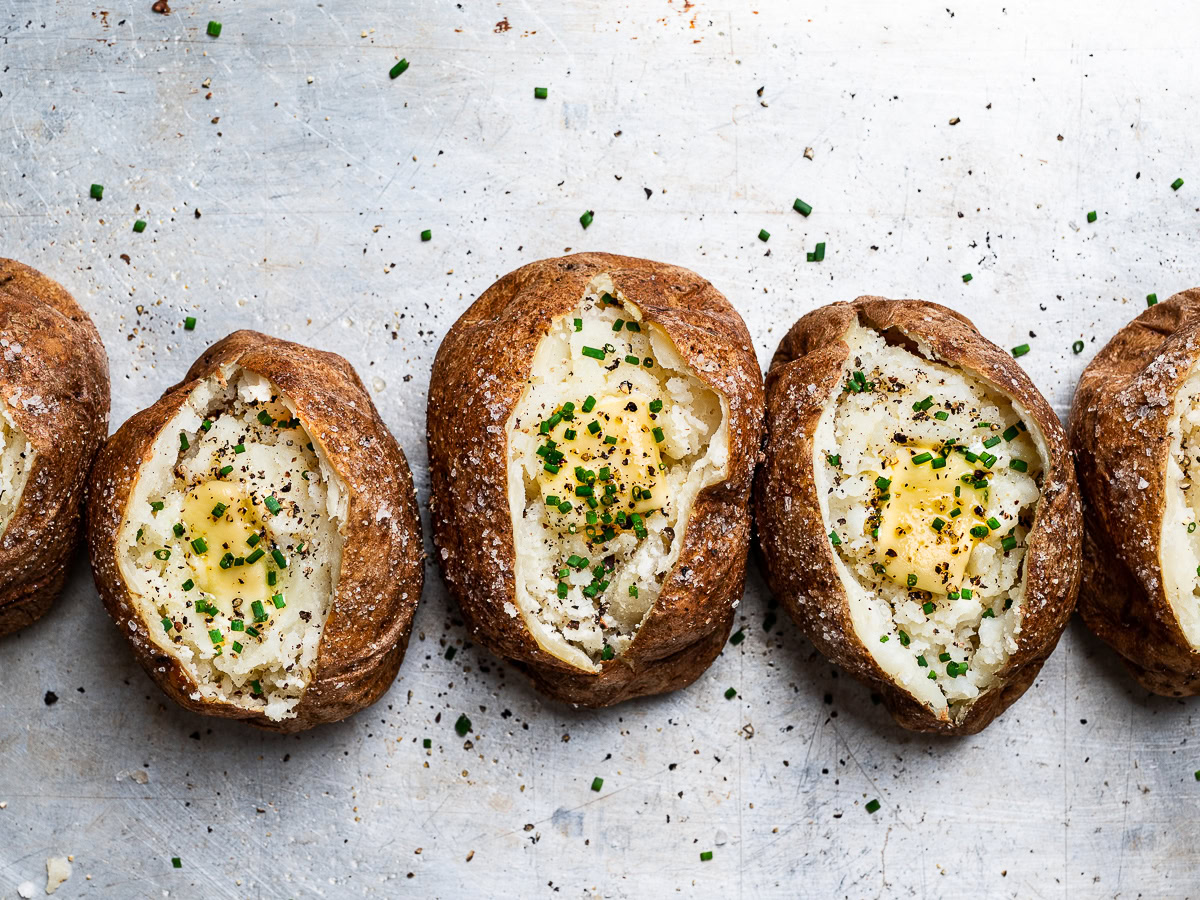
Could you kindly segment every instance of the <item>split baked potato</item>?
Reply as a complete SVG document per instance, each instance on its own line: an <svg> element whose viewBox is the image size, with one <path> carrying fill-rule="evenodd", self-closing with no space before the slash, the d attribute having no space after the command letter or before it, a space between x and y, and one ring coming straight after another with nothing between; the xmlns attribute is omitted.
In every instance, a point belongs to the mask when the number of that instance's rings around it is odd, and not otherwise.
<svg viewBox="0 0 1200 900"><path fill-rule="evenodd" d="M95 462L89 504L89 547L95 580L106 607L146 671L172 699L197 713L241 719L268 729L291 732L344 718L374 702L390 687L403 657L423 582L423 550L418 510L408 463L351 366L339 356L249 331L239 331L213 345L154 405L130 418L110 439Z"/></svg>
<svg viewBox="0 0 1200 900"><path fill-rule="evenodd" d="M0 534L0 636L19 630L43 616L60 592L78 539L88 473L96 453L107 434L110 399L108 363L103 344L89 316L62 286L31 268L13 260L0 258Z"/></svg>
<svg viewBox="0 0 1200 900"><path fill-rule="evenodd" d="M553 698L589 707L680 688L698 678L720 653L742 594L750 532L748 501L759 448L763 398L760 372L745 324L723 296L696 274L674 266L607 254L582 254L532 263L500 279L454 324L437 353L430 384L428 434L434 538L441 570L474 638L528 673L537 688Z"/></svg>
<svg viewBox="0 0 1200 900"><path fill-rule="evenodd" d="M1118 652L1137 681L1149 691L1168 696L1200 695L1200 446L1200 289L1191 289L1149 308L1118 332L1084 370L1076 390L1070 420L1070 433L1085 502L1085 562L1079 609L1086 626Z"/></svg>
<svg viewBox="0 0 1200 900"><path fill-rule="evenodd" d="M1079 497L1065 435L1057 417L1012 357L982 337L966 317L924 301L865 297L821 308L801 318L781 341L767 376L766 451L755 489L756 526L770 588L821 652L878 691L897 722L911 730L962 734L980 731L1028 688L1062 632L1073 608L1079 581L1081 529Z"/></svg>

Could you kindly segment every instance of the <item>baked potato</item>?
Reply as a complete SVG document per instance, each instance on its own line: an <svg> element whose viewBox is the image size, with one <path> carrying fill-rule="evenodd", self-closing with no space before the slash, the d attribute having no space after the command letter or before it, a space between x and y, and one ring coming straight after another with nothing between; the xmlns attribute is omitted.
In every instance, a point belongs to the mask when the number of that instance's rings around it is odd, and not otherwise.
<svg viewBox="0 0 1200 900"><path fill-rule="evenodd" d="M762 412L761 375L745 325L726 299L704 280L681 267L607 254L581 254L529 264L494 283L453 325L438 351L431 377L427 426L435 545L443 576L474 638L527 673L537 688L555 700L599 707L684 686L698 678L718 655L730 631L734 609L742 595L750 530L748 501L759 447Z"/></svg>
<svg viewBox="0 0 1200 900"><path fill-rule="evenodd" d="M1200 504L1200 369L1200 289L1191 289L1149 308L1118 332L1087 366L1077 386L1070 418L1070 433L1085 502L1086 539L1079 610L1087 627L1117 651L1137 681L1149 691L1168 696L1200 695L1200 535L1197 531Z"/></svg>
<svg viewBox="0 0 1200 900"><path fill-rule="evenodd" d="M418 509L408 464L351 366L339 356L249 331L238 331L215 344L154 405L133 416L111 438L98 456L91 481L88 529L91 563L101 598L140 663L172 700L197 713L240 719L275 731L292 732L341 719L373 703L390 687L403 657L423 582L423 551Z"/></svg>
<svg viewBox="0 0 1200 900"><path fill-rule="evenodd" d="M66 571L78 539L88 473L96 453L107 434L110 399L108 363L103 344L89 316L61 285L22 263L0 257L0 534L0 637L37 621L50 607L65 583Z"/></svg>
<svg viewBox="0 0 1200 900"><path fill-rule="evenodd" d="M1028 688L1068 622L1078 590L1082 531L1079 498L1065 436L1058 418L1011 356L984 339L966 317L924 301L865 297L821 308L801 318L781 341L767 374L766 450L755 488L756 523L769 586L819 651L879 692L896 721L907 729L953 734L981 731Z"/></svg>

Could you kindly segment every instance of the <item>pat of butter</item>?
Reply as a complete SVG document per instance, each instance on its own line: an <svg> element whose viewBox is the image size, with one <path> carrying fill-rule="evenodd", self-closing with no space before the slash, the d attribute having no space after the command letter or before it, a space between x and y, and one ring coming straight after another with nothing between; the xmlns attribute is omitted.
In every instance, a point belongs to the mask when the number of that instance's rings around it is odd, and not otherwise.
<svg viewBox="0 0 1200 900"><path fill-rule="evenodd" d="M582 413L582 404L577 403L573 421L562 421L549 435L564 458L556 474L543 470L539 477L543 498L553 496L572 505L571 516L583 519L588 511L615 516L618 511L643 514L664 507L669 499L658 443L653 434L655 423L650 417L648 398L638 393L610 396L598 402L591 412ZM593 510L586 497L575 493L580 482L576 474L577 467L593 473L592 494L597 503ZM608 484L616 489L607 493L613 502L604 504ZM608 468L609 479L601 480L603 468ZM594 433L587 427L593 423L600 427ZM573 439L565 438L568 431L576 433Z"/></svg>
<svg viewBox="0 0 1200 900"><path fill-rule="evenodd" d="M265 538L252 547L248 541L254 534L261 534L262 524L253 505L236 484L214 480L202 483L191 490L184 500L183 517L189 562L197 585L203 592L230 606L237 597L249 603L255 600L267 600L270 594L266 580L268 554L264 552L253 564L231 565L223 569L220 563L227 553L244 560L259 548L270 549ZM202 537L209 548L202 554L196 553L189 542ZM220 516L213 516L219 505L225 508Z"/></svg>
<svg viewBox="0 0 1200 900"><path fill-rule="evenodd" d="M938 459L938 452L932 448L908 447L900 450L896 459L881 474L892 483L885 492L890 498L882 507L877 540L877 554L891 580L903 586L939 594L959 590L971 553L979 539L970 533L972 528L984 523L975 511L984 501L983 492L974 489L961 478L974 472L973 466L958 454L950 453L943 468L933 468L930 461L915 465L911 459L925 452ZM916 576L916 585L909 585L910 576ZM941 520L940 530L935 528L936 520Z"/></svg>

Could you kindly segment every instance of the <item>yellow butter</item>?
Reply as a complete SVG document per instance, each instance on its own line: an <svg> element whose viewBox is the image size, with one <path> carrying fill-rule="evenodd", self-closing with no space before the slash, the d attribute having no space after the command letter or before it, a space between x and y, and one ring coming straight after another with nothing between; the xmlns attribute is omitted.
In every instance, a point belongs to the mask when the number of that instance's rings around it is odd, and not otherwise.
<svg viewBox="0 0 1200 900"><path fill-rule="evenodd" d="M254 564L231 565L222 569L220 562L227 552L243 560L258 548L270 549L265 538L252 547L248 542L252 535L261 533L262 525L254 506L235 483L213 480L198 485L187 494L183 508L183 522L189 562L197 588L219 602L224 601L221 608L227 612L235 599L241 598L247 605L255 600L267 600L270 595L266 581L268 553L264 553ZM190 543L197 538L204 538L208 550L202 554L196 553ZM214 517L213 512L219 503L226 508L220 517Z"/></svg>
<svg viewBox="0 0 1200 900"><path fill-rule="evenodd" d="M984 521L976 512L985 509L984 491L975 491L961 476L973 474L975 468L959 454L950 453L943 468L933 468L930 461L915 466L911 460L922 453L930 453L936 459L938 454L935 448L906 447L885 467L882 476L892 482L884 493L890 497L882 506L877 541L877 555L890 579L900 585L938 594L959 590L972 552L979 539L969 532ZM938 518L943 522L940 531L933 527ZM909 585L909 576L916 576L916 585ZM958 516L952 515L955 509L962 510Z"/></svg>
<svg viewBox="0 0 1200 900"><path fill-rule="evenodd" d="M577 467L594 473L593 495L598 504L594 510L598 516L606 512L615 516L620 509L627 514L648 512L663 508L669 501L667 484L662 472L661 454L653 433L656 423L650 417L649 398L637 393L611 396L599 401L590 413L582 413L582 404L577 403L573 421L562 421L549 435L564 458L557 473L542 471L538 479L543 498L552 496L572 504L572 510L564 515L583 520L590 509L586 497L577 495L576 489L581 484L576 474ZM601 502L608 484L615 485L614 502L606 505ZM601 481L601 468L609 469L610 479ZM594 422L600 426L596 433L591 433L587 427ZM566 440L566 431L575 432L574 440ZM615 444L606 442L605 438L616 438Z"/></svg>

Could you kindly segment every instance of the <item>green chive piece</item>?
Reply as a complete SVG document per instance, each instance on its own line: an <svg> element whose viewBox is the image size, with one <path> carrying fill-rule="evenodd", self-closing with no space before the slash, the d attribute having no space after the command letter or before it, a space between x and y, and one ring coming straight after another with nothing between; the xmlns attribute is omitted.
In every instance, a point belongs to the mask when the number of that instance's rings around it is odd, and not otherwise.
<svg viewBox="0 0 1200 900"><path fill-rule="evenodd" d="M601 659L605 661L612 660L615 656L615 650L611 645L605 644L602 651Z"/></svg>
<svg viewBox="0 0 1200 900"><path fill-rule="evenodd" d="M797 198L794 202L793 209L804 217L808 217L812 211L812 206Z"/></svg>
<svg viewBox="0 0 1200 900"><path fill-rule="evenodd" d="M806 254L806 261L811 262L819 262L824 260L826 246L824 242L821 242L816 244L815 250Z"/></svg>
<svg viewBox="0 0 1200 900"><path fill-rule="evenodd" d="M1084 342L1081 340L1077 340L1072 344L1072 349L1075 354L1079 354L1084 348Z"/></svg>
<svg viewBox="0 0 1200 900"><path fill-rule="evenodd" d="M163 626L165 632L170 632L173 626L171 620L165 617L161 620L162 627Z"/></svg>
<svg viewBox="0 0 1200 900"><path fill-rule="evenodd" d="M256 679L251 681L251 687L254 695L263 696L263 690L260 681Z"/></svg>
<svg viewBox="0 0 1200 900"><path fill-rule="evenodd" d="M583 356L599 360L604 360L605 356L604 350L588 346L584 346L581 351Z"/></svg>
<svg viewBox="0 0 1200 900"><path fill-rule="evenodd" d="M430 749L432 745L432 740L426 737L423 741L423 749Z"/></svg>
<svg viewBox="0 0 1200 900"><path fill-rule="evenodd" d="M233 472L233 465L227 465L222 467L219 471L219 475L225 476Z"/></svg>
<svg viewBox="0 0 1200 900"><path fill-rule="evenodd" d="M176 537L182 537L185 531L184 527L181 523L177 523L173 525L173 532Z"/></svg>
<svg viewBox="0 0 1200 900"><path fill-rule="evenodd" d="M255 622L265 622L269 618L262 601L254 600L251 605L253 615Z"/></svg>
<svg viewBox="0 0 1200 900"><path fill-rule="evenodd" d="M146 221L138 219L133 226L133 231L140 234L144 232L147 225Z"/></svg>
<svg viewBox="0 0 1200 900"><path fill-rule="evenodd" d="M1028 353L1030 350L1029 344L1025 343L1012 348L1011 352L1014 358L1018 358Z"/></svg>
<svg viewBox="0 0 1200 900"><path fill-rule="evenodd" d="M202 554L208 551L208 546L203 537L197 538L190 542L195 553Z"/></svg>
<svg viewBox="0 0 1200 900"><path fill-rule="evenodd" d="M733 699L737 695L737 691L735 687L730 687L725 691L724 695L727 700Z"/></svg>
<svg viewBox="0 0 1200 900"><path fill-rule="evenodd" d="M927 616L933 613L935 606L932 602L926 601L922 606L923 611Z"/></svg>
<svg viewBox="0 0 1200 900"><path fill-rule="evenodd" d="M770 233L764 229L760 229L760 231L758 234L758 239L763 242L767 242L770 237Z"/></svg>
<svg viewBox="0 0 1200 900"><path fill-rule="evenodd" d="M391 79L395 79L409 67L409 63L406 58L402 58L389 70L389 76Z"/></svg>
<svg viewBox="0 0 1200 900"><path fill-rule="evenodd" d="M656 427L652 429L652 434L656 443L662 443L665 437L662 427Z"/></svg>
<svg viewBox="0 0 1200 900"><path fill-rule="evenodd" d="M1011 459L1009 465L1010 468L1016 471L1024 473L1028 471L1028 465L1026 461L1019 459Z"/></svg>
<svg viewBox="0 0 1200 900"><path fill-rule="evenodd" d="M153 552L154 557L161 561L165 561L169 559L171 554L169 549L160 549Z"/></svg>
<svg viewBox="0 0 1200 900"><path fill-rule="evenodd" d="M277 609L283 608L286 606L285 599L283 594L275 594L272 598L272 602Z"/></svg>
<svg viewBox="0 0 1200 900"><path fill-rule="evenodd" d="M273 515L277 515L281 511L282 506L278 500L272 495L265 497L264 500L264 504Z"/></svg>
<svg viewBox="0 0 1200 900"><path fill-rule="evenodd" d="M1089 211L1087 214L1087 223L1094 223L1097 219L1097 215L1096 211Z"/></svg>
<svg viewBox="0 0 1200 900"><path fill-rule="evenodd" d="M880 643L886 643L890 640L888 635L882 635L879 640L880 640Z"/></svg>
<svg viewBox="0 0 1200 900"><path fill-rule="evenodd" d="M190 316L185 317L184 324L184 329L187 331L192 331L195 329L197 321L196 317Z"/></svg>
<svg viewBox="0 0 1200 900"><path fill-rule="evenodd" d="M1176 191L1184 184L1184 180L1182 178L1178 178L1171 184L1171 188Z"/></svg>
<svg viewBox="0 0 1200 900"><path fill-rule="evenodd" d="M877 799L873 799L866 804L865 808L868 813L873 814L879 810L881 805Z"/></svg>
<svg viewBox="0 0 1200 900"><path fill-rule="evenodd" d="M912 457L911 461L913 465L920 465L933 459L932 454L925 452Z"/></svg>
<svg viewBox="0 0 1200 900"><path fill-rule="evenodd" d="M172 857L171 861L173 868L178 869L182 868L182 863L180 857Z"/></svg>
<svg viewBox="0 0 1200 900"><path fill-rule="evenodd" d="M90 187L90 197L98 201L102 200L104 191L103 185L97 184L92 184Z"/></svg>
<svg viewBox="0 0 1200 900"><path fill-rule="evenodd" d="M594 220L594 211L588 210L581 215L579 220L582 227L586 230Z"/></svg>
<svg viewBox="0 0 1200 900"><path fill-rule="evenodd" d="M283 553L277 548L273 548L271 554L275 562L279 569L285 569L287 566L287 560ZM274 580L269 583L274 584Z"/></svg>
<svg viewBox="0 0 1200 900"><path fill-rule="evenodd" d="M471 729L471 720L464 714L460 714L454 725L455 731L460 737L464 737Z"/></svg>
<svg viewBox="0 0 1200 900"><path fill-rule="evenodd" d="M545 100L548 96L548 89L544 87L534 87L534 93L535 99Z"/></svg>
<svg viewBox="0 0 1200 900"><path fill-rule="evenodd" d="M928 663L923 654L917 657L918 665L922 667L927 667Z"/></svg>
<svg viewBox="0 0 1200 900"><path fill-rule="evenodd" d="M713 856L713 851L703 851L699 855L702 862L712 861Z"/></svg>
<svg viewBox="0 0 1200 900"><path fill-rule="evenodd" d="M946 458L939 456L933 459L931 463L931 468L935 469L939 469L945 467L946 463Z"/></svg>
<svg viewBox="0 0 1200 900"><path fill-rule="evenodd" d="M593 780L591 784L591 790L595 792L599 792L602 787L604 782L603 778L596 776Z"/></svg>
<svg viewBox="0 0 1200 900"><path fill-rule="evenodd" d="M1158 300L1156 293L1152 293L1147 295L1146 299L1147 307L1149 307L1157 304Z"/></svg>
<svg viewBox="0 0 1200 900"><path fill-rule="evenodd" d="M264 549L258 547L245 558L246 564L252 565L265 555Z"/></svg>
<svg viewBox="0 0 1200 900"><path fill-rule="evenodd" d="M729 640L730 643L736 646L743 642L745 638L745 634L743 629L740 629L732 635Z"/></svg>
<svg viewBox="0 0 1200 900"><path fill-rule="evenodd" d="M840 455L835 454L831 454L827 456L827 461L831 467L836 467L840 465Z"/></svg>
<svg viewBox="0 0 1200 900"><path fill-rule="evenodd" d="M211 629L209 632L210 639L213 644L220 644L223 640L223 636L220 630L216 629Z"/></svg>
<svg viewBox="0 0 1200 900"><path fill-rule="evenodd" d="M962 280L964 283L968 283L973 280L973 274L967 273L962 275Z"/></svg>
<svg viewBox="0 0 1200 900"><path fill-rule="evenodd" d="M1017 545L1017 541L1015 537L1011 535L1003 537L1001 543L1003 551L1011 551L1015 549Z"/></svg>
<svg viewBox="0 0 1200 900"><path fill-rule="evenodd" d="M222 31L222 24L216 21L210 21L207 26L206 33L207 31L208 36L215 38L219 37Z"/></svg>
<svg viewBox="0 0 1200 900"><path fill-rule="evenodd" d="M183 582L182 587L183 591L189 591L193 589L195 585L193 580L189 578Z"/></svg>
<svg viewBox="0 0 1200 900"><path fill-rule="evenodd" d="M241 632L245 632L245 624L243 619L232 619L230 626L232 631Z"/></svg>
<svg viewBox="0 0 1200 900"><path fill-rule="evenodd" d="M830 539L832 544L836 546L842 543L835 531L831 531L829 534Z"/></svg>

